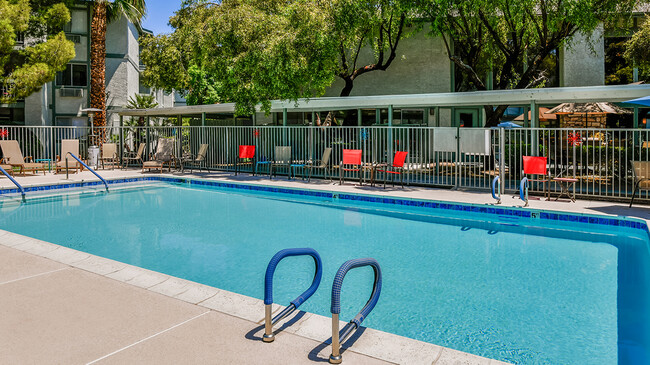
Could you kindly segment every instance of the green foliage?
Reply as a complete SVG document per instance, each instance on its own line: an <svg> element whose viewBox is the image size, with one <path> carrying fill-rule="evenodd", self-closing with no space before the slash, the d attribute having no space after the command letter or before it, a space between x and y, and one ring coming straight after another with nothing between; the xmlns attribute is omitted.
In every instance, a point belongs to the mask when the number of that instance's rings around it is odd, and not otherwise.
<svg viewBox="0 0 650 365"><path fill-rule="evenodd" d="M0 0L0 85L4 86L4 92L0 97L0 103L11 103L28 96L41 88L43 84L54 80L57 71L63 70L68 62L75 56L74 44L66 39L62 29L63 25L70 21L70 14L65 4L60 2L54 3L50 1L34 1L22 0ZM24 47L15 47L18 33L22 33L25 38Z"/></svg>
<svg viewBox="0 0 650 365"><path fill-rule="evenodd" d="M158 106L154 95L142 94L136 94L133 96L129 97L126 106L127 109L149 109L154 108ZM144 126L146 121L145 117L141 116L135 121L131 117L131 123L125 123L129 126Z"/></svg>
<svg viewBox="0 0 650 365"><path fill-rule="evenodd" d="M643 24L640 28L625 45L624 57L632 63L638 66L643 74L650 75L650 17L646 16Z"/></svg>
<svg viewBox="0 0 650 365"><path fill-rule="evenodd" d="M276 0L225 0L218 4L200 0L186 0L169 22L175 30L172 34L142 39L141 61L148 67L141 75L147 85L169 91L173 89L186 91L189 104L224 102L236 102L236 115L250 114L259 103L266 112L270 109L270 99L294 100L304 97L321 96L337 76L347 81L341 95L348 95L355 77L374 70L385 70L395 58L399 40L410 33L405 30L409 23L407 1L311 0L284 1ZM370 53L361 55L364 49Z"/></svg>
<svg viewBox="0 0 650 365"><path fill-rule="evenodd" d="M538 87L546 81L549 72L544 67L545 61L554 51L565 45L570 46L571 39L579 32L590 34L602 23L607 24L630 12L640 0L606 0L595 2L588 0L565 1L559 0L481 0L467 1L445 0L420 0L419 4L422 13L431 18L431 35L442 37L450 59L466 79L468 89L487 90L486 76L493 71L493 89L518 89ZM497 124L507 106L501 105L495 109L491 106L485 106L489 126Z"/></svg>

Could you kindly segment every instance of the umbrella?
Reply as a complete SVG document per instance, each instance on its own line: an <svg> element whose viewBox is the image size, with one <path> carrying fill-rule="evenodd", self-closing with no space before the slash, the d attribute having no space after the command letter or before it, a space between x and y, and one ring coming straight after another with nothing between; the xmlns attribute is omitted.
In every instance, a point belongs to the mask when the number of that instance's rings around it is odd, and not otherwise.
<svg viewBox="0 0 650 365"><path fill-rule="evenodd" d="M497 127L502 128L508 129L517 128L522 128L522 126L512 122L502 122L498 124Z"/></svg>
<svg viewBox="0 0 650 365"><path fill-rule="evenodd" d="M594 103L563 103L546 112L548 114L631 114L632 112L611 103L605 102L598 102Z"/></svg>
<svg viewBox="0 0 650 365"><path fill-rule="evenodd" d="M555 114L548 114L549 109L548 108L540 107L539 110L538 121L543 122L551 120L556 120L557 118ZM525 113L520 115L513 120L517 121L524 121L524 117ZM531 111L528 111L528 119L530 122L531 118Z"/></svg>
<svg viewBox="0 0 650 365"><path fill-rule="evenodd" d="M643 97L626 101L624 101L624 103L633 104L643 106L650 107L650 96L645 96L647 97Z"/></svg>
<svg viewBox="0 0 650 365"><path fill-rule="evenodd" d="M587 123L588 119L588 115L621 114L632 114L632 112L611 103L605 102L597 102L593 103L563 103L548 111L547 114L585 114L585 122Z"/></svg>

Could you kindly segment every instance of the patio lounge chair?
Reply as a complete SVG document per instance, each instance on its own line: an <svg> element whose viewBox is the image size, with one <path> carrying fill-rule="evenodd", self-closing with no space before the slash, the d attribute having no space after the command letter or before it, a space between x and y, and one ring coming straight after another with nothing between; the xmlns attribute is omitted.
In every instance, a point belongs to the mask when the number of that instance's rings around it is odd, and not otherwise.
<svg viewBox="0 0 650 365"><path fill-rule="evenodd" d="M181 162L181 169L183 170L186 163L190 168L191 173L193 167L198 166L200 171L202 171L202 165L205 165L206 159L207 158L208 144L202 144L199 146L199 150L196 156L190 155L184 157Z"/></svg>
<svg viewBox="0 0 650 365"><path fill-rule="evenodd" d="M83 170L83 166L75 159L69 155L69 153L73 154L79 158L79 140L75 139L65 139L61 141L61 154L57 157L57 161L55 164L55 168L57 173L61 170L65 171L67 165L67 170L74 170L75 172Z"/></svg>
<svg viewBox="0 0 650 365"><path fill-rule="evenodd" d="M164 164L168 166L169 171L171 171L171 164L174 160L175 138L159 138L157 145L156 152L154 155L152 160L143 163L142 172L146 169L150 170L157 169L162 173L163 172Z"/></svg>
<svg viewBox="0 0 650 365"><path fill-rule="evenodd" d="M403 175L406 171L404 168L406 159L408 152L404 151L396 151L393 161L391 165L381 165L377 166L381 169L377 169L376 172L384 172L384 189L386 186L387 175L391 175L391 182L394 187L393 175L400 175L400 181L402 188L404 187L403 180Z"/></svg>
<svg viewBox="0 0 650 365"><path fill-rule="evenodd" d="M237 175L239 166L242 162L242 161L246 164L252 164L255 157L255 151L256 147L253 145L239 145L238 152L238 157L235 163L235 175ZM254 170L253 175L256 174ZM249 161L246 160L251 160Z"/></svg>
<svg viewBox="0 0 650 365"><path fill-rule="evenodd" d="M274 172L274 168L280 168L285 167L290 174L290 166L292 162L291 155L291 146L275 146L274 161L270 162L269 172L269 176L271 180Z"/></svg>
<svg viewBox="0 0 650 365"><path fill-rule="evenodd" d="M137 153L133 154L131 151L129 155L124 156L122 161L123 165L123 168L126 168L130 163L131 162L138 162L138 161L142 164L144 163L143 156L146 145L145 143L140 143L139 147L138 148Z"/></svg>
<svg viewBox="0 0 650 365"><path fill-rule="evenodd" d="M291 174L295 177L296 174L295 171L298 167L303 169L303 180L304 178L304 171L305 169L309 170L308 175L308 182L310 182L313 170L318 169L324 169L324 178L331 178L331 169L329 161L331 156L332 148L327 147L324 151L321 160L311 161L305 164L292 164L290 168L291 168Z"/></svg>
<svg viewBox="0 0 650 365"><path fill-rule="evenodd" d="M113 143L105 143L102 147L102 153L100 159L103 169L105 169L106 163L109 163L113 168L117 165L119 165L119 158L117 152L117 144Z"/></svg>
<svg viewBox="0 0 650 365"><path fill-rule="evenodd" d="M362 150L343 149L343 155L342 160L338 166L334 166L339 169L339 185L343 185L344 172L357 172L360 181L361 181L362 165Z"/></svg>
<svg viewBox="0 0 650 365"><path fill-rule="evenodd" d="M0 164L0 168L4 169L9 175L13 175L13 169L11 165ZM4 174L0 175L0 176L4 176Z"/></svg>
<svg viewBox="0 0 650 365"><path fill-rule="evenodd" d="M636 193L637 191L644 190L650 190L650 161L631 161L633 168L634 184L634 188L631 199L629 207L632 207Z"/></svg>
<svg viewBox="0 0 650 365"><path fill-rule="evenodd" d="M19 173L23 175L28 171L36 172L40 170L45 174L45 168L44 164L40 163L26 162L26 160L33 160L31 156L24 158L17 140L4 140L0 142L0 148L2 149L3 157L2 161L5 165L9 165L12 167L19 167ZM13 169L9 168L8 172Z"/></svg>

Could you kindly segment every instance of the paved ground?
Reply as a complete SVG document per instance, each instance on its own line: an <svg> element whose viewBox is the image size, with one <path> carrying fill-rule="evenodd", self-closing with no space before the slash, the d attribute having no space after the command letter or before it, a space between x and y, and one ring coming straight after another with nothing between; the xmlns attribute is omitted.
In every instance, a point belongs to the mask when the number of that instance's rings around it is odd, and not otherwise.
<svg viewBox="0 0 650 365"><path fill-rule="evenodd" d="M275 343L269 344L261 342L263 309L262 301L127 265L0 230L0 360L0 364L39 363L66 364L96 363L207 364L300 364L314 362L326 362L331 350L328 341L331 331L331 319L313 314L301 312L279 324ZM496 361L370 329L364 329L350 340L343 356L346 364L402 363L412 364L502 364ZM351 184L340 186L320 181L304 182L281 179L272 181L275 185L480 203L490 203L489 194L420 188L386 189L355 186ZM531 205L541 208L614 214L625 211L622 205L581 202L574 204L534 201ZM24 186L66 183L65 175L49 174L16 178ZM195 176L269 185L269 178L219 173L209 173ZM107 178L142 176L139 170L108 170L99 172ZM70 176L73 181L89 181L97 179L87 171ZM646 217L643 207L628 211ZM0 177L0 187L10 186L8 179ZM516 202L506 200L505 205Z"/></svg>

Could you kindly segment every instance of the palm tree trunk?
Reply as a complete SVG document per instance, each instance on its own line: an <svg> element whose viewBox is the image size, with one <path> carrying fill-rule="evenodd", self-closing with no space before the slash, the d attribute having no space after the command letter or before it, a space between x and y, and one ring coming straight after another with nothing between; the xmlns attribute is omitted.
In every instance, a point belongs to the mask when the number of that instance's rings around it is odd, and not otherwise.
<svg viewBox="0 0 650 365"><path fill-rule="evenodd" d="M99 143L103 142L105 137L106 115L105 68L105 59L106 49L105 44L107 24L106 2L102 1L95 1L94 3L91 27L91 50L90 54L91 62L91 107L103 110L95 114L94 121L94 127L99 129L94 132L99 135Z"/></svg>

